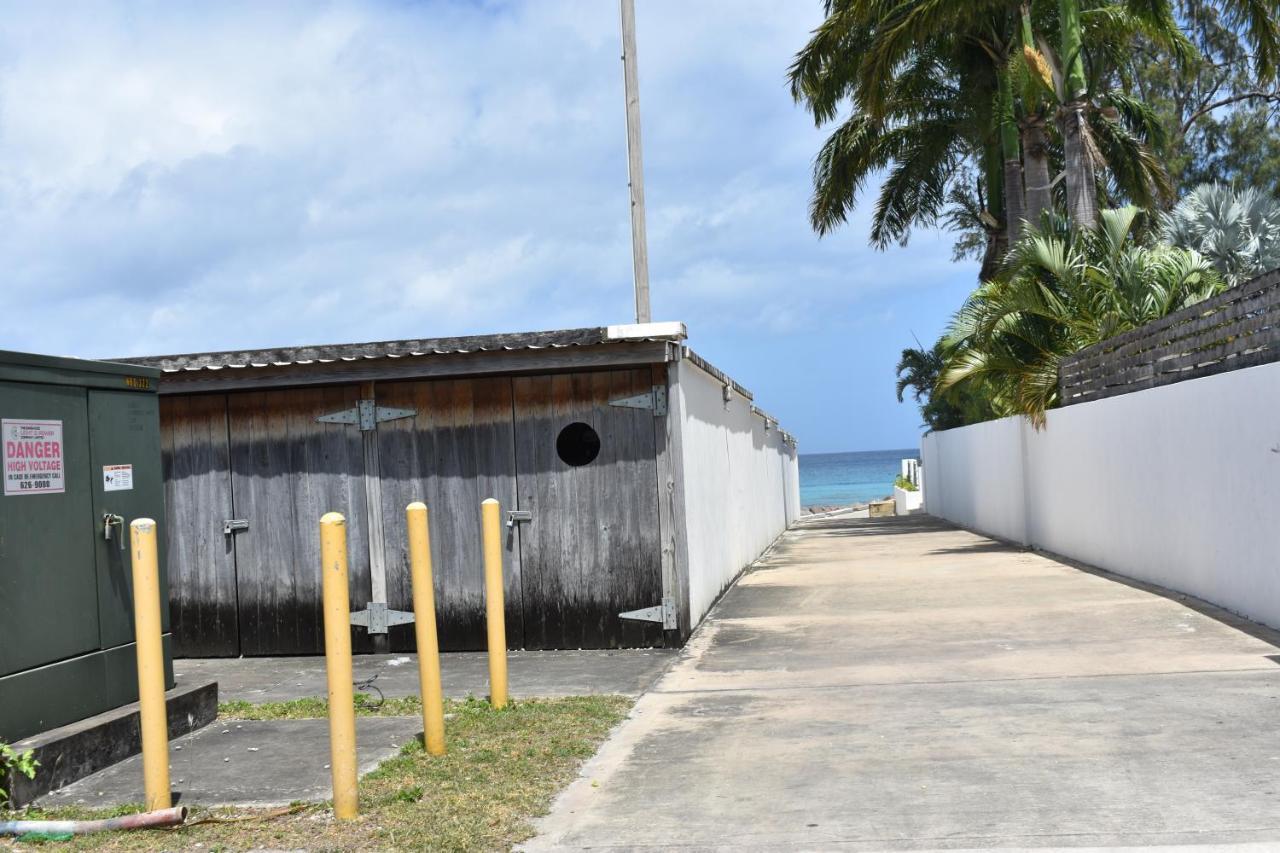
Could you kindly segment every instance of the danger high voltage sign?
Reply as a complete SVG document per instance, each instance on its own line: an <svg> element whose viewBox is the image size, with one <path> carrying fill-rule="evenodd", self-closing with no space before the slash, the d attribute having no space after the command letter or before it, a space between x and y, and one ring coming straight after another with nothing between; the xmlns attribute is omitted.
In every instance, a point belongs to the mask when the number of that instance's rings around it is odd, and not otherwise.
<svg viewBox="0 0 1280 853"><path fill-rule="evenodd" d="M65 492L65 474L63 458L63 423L57 420L37 420L1 419L0 424L0 446L3 452L3 495L10 496L61 493Z"/></svg>

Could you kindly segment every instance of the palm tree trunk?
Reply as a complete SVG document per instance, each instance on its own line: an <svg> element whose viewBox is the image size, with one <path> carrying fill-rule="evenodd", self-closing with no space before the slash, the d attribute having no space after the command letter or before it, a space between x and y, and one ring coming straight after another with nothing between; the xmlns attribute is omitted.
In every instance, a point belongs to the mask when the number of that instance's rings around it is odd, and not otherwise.
<svg viewBox="0 0 1280 853"><path fill-rule="evenodd" d="M998 226L1004 219L1003 177L1001 165L1002 154L999 145L989 144L984 147L982 160L985 195L984 199L988 220L984 225L987 235L987 244L979 274L980 281L986 281L992 278L999 270L1009 249L1007 229Z"/></svg>
<svg viewBox="0 0 1280 853"><path fill-rule="evenodd" d="M999 273L1009 249L1006 232L1001 230L987 231L987 241L979 272L979 280L983 282L991 280Z"/></svg>
<svg viewBox="0 0 1280 853"><path fill-rule="evenodd" d="M1014 119L1012 83L1008 68L999 69L999 85L1000 103L998 113L1000 128L1001 147L1003 154L1003 188L1005 205L1006 240L1011 248L1021 236L1026 215L1025 206L1023 169L1020 157L1020 145L1018 129Z"/></svg>
<svg viewBox="0 0 1280 853"><path fill-rule="evenodd" d="M1086 107L1082 101L1075 100L1065 106L1062 112L1065 168L1068 202L1068 216L1075 227L1092 229L1097 225L1098 217L1096 177L1093 158L1087 144L1088 130L1084 113Z"/></svg>
<svg viewBox="0 0 1280 853"><path fill-rule="evenodd" d="M1027 219L1035 228L1043 227L1045 216L1053 210L1049 155L1045 129L1045 111L1042 95L1024 95L1024 107L1027 117L1021 126L1021 137L1024 166L1024 177ZM1039 57L1032 25L1030 4L1024 0L1020 8L1021 30L1021 43L1030 74L1036 74L1038 70L1031 60ZM1031 91L1036 90L1033 82Z"/></svg>
<svg viewBox="0 0 1280 853"><path fill-rule="evenodd" d="M1042 226L1044 216L1053 209L1049 156L1043 118L1036 116L1029 119L1023 124L1021 132L1024 166L1024 174L1026 198L1026 216L1029 223L1038 228Z"/></svg>
<svg viewBox="0 0 1280 853"><path fill-rule="evenodd" d="M1022 166L1017 158L1004 160L1004 171L1006 206L1006 239L1010 247L1020 239L1025 224L1026 214L1024 207L1022 185L1023 181Z"/></svg>
<svg viewBox="0 0 1280 853"><path fill-rule="evenodd" d="M1065 104L1061 112L1069 217L1075 227L1094 228L1098 220L1094 161L1088 143L1089 132L1085 117L1085 100L1087 89L1082 53L1082 35L1079 0L1060 0L1059 4L1063 63L1065 63Z"/></svg>

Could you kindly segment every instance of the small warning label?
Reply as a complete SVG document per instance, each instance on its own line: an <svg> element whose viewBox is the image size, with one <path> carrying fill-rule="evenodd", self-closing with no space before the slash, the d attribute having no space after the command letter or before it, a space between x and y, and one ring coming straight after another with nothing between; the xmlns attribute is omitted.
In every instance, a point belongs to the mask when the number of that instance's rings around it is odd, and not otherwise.
<svg viewBox="0 0 1280 853"><path fill-rule="evenodd" d="M126 465L111 465L103 466L103 476L104 492L133 490L133 469L132 464Z"/></svg>
<svg viewBox="0 0 1280 853"><path fill-rule="evenodd" d="M4 496L11 496L60 493L65 493L65 475L63 459L63 423L57 420L0 419L0 439L3 449Z"/></svg>

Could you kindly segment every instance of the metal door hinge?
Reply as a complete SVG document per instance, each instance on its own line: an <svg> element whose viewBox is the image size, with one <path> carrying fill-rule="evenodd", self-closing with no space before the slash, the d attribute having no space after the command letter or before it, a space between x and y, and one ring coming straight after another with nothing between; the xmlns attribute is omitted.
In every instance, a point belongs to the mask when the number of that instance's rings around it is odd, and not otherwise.
<svg viewBox="0 0 1280 853"><path fill-rule="evenodd" d="M370 635L381 634L387 634L390 626L414 623L414 614L410 612L391 610L385 602L369 602L364 610L350 614L350 624L365 627Z"/></svg>
<svg viewBox="0 0 1280 853"><path fill-rule="evenodd" d="M358 425L361 432L375 429L377 423L416 416L416 409L397 408L377 406L373 399L361 399L356 407L316 417L317 422Z"/></svg>
<svg viewBox="0 0 1280 853"><path fill-rule="evenodd" d="M224 519L224 535L230 535L237 531L248 530L250 525L248 519Z"/></svg>
<svg viewBox="0 0 1280 853"><path fill-rule="evenodd" d="M654 385L650 392L632 396L609 400L609 406L652 410L655 417L662 417L668 415L668 397L666 385Z"/></svg>
<svg viewBox="0 0 1280 853"><path fill-rule="evenodd" d="M677 611L673 598L665 597L661 605L618 613L620 619L632 621L654 622L662 624L665 629L674 629L678 627Z"/></svg>

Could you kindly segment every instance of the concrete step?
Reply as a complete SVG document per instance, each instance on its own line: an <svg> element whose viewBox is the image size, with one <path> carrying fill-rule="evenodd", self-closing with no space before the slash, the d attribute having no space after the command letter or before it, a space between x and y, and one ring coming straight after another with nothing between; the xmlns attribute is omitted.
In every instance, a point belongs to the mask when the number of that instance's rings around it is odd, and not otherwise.
<svg viewBox="0 0 1280 853"><path fill-rule="evenodd" d="M42 795L65 786L141 752L139 709L138 703L132 703L25 739L11 745L18 751L32 750L40 764L34 779L12 772L2 785L9 793L11 808L18 808L31 803ZM166 693L169 738L174 739L210 724L217 717L218 687L216 680L195 684L181 684Z"/></svg>
<svg viewBox="0 0 1280 853"><path fill-rule="evenodd" d="M297 720L221 721L171 743L171 788L174 805L201 806L274 807L299 802L322 802L332 797L328 719L321 718ZM144 801L142 758L134 757L40 798L38 805L48 807L68 805L105 808ZM422 717L361 717L356 720L357 772L362 777L420 736Z"/></svg>

